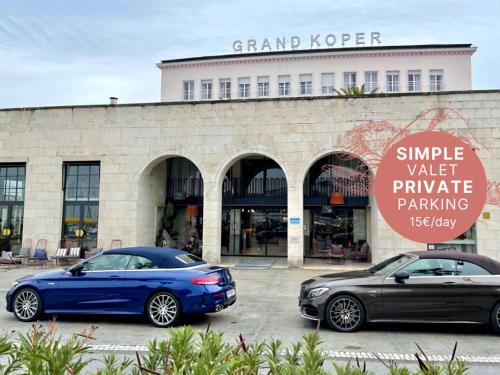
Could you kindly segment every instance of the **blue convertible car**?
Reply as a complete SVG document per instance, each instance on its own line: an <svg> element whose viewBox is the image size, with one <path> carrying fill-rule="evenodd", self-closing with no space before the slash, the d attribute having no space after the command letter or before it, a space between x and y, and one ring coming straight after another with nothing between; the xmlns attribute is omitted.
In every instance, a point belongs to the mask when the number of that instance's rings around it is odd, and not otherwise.
<svg viewBox="0 0 500 375"><path fill-rule="evenodd" d="M105 314L146 315L153 324L160 327L166 327L176 324L182 315L211 312L218 312L236 302L235 284L228 269L210 265L198 257L177 249L146 247L136 247L110 250L82 262L66 270L60 269L22 278L14 282L6 297L8 311L12 312L20 321L34 321L43 313L52 314Z"/></svg>

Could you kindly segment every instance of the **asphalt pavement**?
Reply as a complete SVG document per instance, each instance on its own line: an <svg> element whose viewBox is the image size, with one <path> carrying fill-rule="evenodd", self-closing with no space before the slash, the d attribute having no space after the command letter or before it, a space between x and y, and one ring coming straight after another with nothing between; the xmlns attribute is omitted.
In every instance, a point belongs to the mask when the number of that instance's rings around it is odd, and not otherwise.
<svg viewBox="0 0 500 375"><path fill-rule="evenodd" d="M392 359L414 365L414 354L418 351L416 343L434 360L444 360L450 355L454 344L458 343L458 355L467 357L473 367L472 374L500 374L500 336L494 336L487 326L476 325L426 324L369 324L356 333L341 333L330 330L326 325L320 326L319 333L323 342L322 347L333 358L346 361L359 358L368 360L368 367L384 374L383 367L374 357L373 353L377 353L387 359ZM280 266L262 270L241 270L230 268L237 285L238 300L235 305L219 313L209 314L184 319L182 324L189 324L203 331L210 322L211 329L224 332L226 339L234 342L240 333L249 342L279 339L286 345L300 340L302 336L317 329L315 322L301 319L298 307L298 295L301 281L316 275L344 270L341 266L320 269L288 268ZM65 338L91 325L98 326L93 344L97 354L113 351L126 353L145 349L145 345L154 338L166 338L169 330L152 327L145 318L87 316L58 316L58 331ZM26 274L40 273L40 269L26 268L0 269L0 329L22 331L29 329L30 324L17 321L12 314L5 311L5 294L12 281ZM50 321L48 317L43 319L42 323Z"/></svg>

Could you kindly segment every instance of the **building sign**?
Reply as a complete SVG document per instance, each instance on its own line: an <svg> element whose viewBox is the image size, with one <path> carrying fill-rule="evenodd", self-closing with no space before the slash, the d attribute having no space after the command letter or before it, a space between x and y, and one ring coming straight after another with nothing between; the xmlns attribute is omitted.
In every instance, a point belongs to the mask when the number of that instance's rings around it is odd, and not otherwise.
<svg viewBox="0 0 500 375"><path fill-rule="evenodd" d="M265 52L289 50L296 50L302 48L307 48L311 49L320 48L327 48L353 46L357 47L379 45L381 42L381 33L373 31L369 33L361 32L354 33L330 34L325 35L317 34L312 34L306 39L302 39L298 36L269 38L264 38L261 42L255 39L239 40L235 40L232 45L234 53L253 52Z"/></svg>
<svg viewBox="0 0 500 375"><path fill-rule="evenodd" d="M300 225L301 219L300 221L300 217L290 217L289 222L292 225Z"/></svg>

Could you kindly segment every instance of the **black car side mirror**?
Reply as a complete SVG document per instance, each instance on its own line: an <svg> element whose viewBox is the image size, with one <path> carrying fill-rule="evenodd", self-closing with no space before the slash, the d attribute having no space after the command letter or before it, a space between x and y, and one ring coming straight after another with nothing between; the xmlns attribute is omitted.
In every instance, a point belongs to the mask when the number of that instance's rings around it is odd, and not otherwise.
<svg viewBox="0 0 500 375"><path fill-rule="evenodd" d="M68 271L74 276L79 275L83 269L83 264L77 264Z"/></svg>
<svg viewBox="0 0 500 375"><path fill-rule="evenodd" d="M410 276L408 272L406 271L400 271L396 273L395 272L394 277L396 282L399 283L404 283L404 280L406 280L410 278Z"/></svg>

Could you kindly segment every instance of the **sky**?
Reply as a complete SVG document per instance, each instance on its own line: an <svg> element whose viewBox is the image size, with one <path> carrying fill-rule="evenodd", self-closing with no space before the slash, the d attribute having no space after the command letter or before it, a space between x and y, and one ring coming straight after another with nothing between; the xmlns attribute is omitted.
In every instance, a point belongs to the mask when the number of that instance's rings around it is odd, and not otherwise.
<svg viewBox="0 0 500 375"><path fill-rule="evenodd" d="M479 48L472 58L473 89L500 89L500 49L499 0L451 1L427 0L379 0L375 1L339 0L246 0L77 0L0 0L0 108L64 105L105 104L110 96L117 96L120 103L160 101L160 70L154 65L164 59L233 53L232 44L234 40L240 40L298 36L305 41L312 34L335 34L379 31L382 45L445 43L471 43Z"/></svg>

